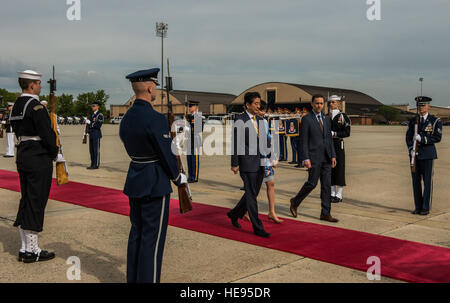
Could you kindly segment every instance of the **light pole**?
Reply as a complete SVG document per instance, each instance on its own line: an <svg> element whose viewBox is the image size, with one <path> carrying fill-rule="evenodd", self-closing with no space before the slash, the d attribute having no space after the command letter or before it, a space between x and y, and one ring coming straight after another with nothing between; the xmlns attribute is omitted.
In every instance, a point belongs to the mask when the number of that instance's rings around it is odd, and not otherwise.
<svg viewBox="0 0 450 303"><path fill-rule="evenodd" d="M424 79L425 78L421 77L419 79L421 86L420 96L422 96L422 84Z"/></svg>
<svg viewBox="0 0 450 303"><path fill-rule="evenodd" d="M163 113L163 109L164 89L164 61L163 44L164 38L166 38L167 37L168 23L158 22L156 24L156 33L157 37L161 37L161 87L160 85L161 91L161 113Z"/></svg>

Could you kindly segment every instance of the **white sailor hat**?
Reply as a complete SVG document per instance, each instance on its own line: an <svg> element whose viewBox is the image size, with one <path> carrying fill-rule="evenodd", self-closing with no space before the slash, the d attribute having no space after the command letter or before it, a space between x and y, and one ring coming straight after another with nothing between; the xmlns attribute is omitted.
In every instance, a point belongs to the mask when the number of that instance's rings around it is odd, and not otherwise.
<svg viewBox="0 0 450 303"><path fill-rule="evenodd" d="M12 102L8 102L7 105L10 106L14 106L14 103Z"/></svg>
<svg viewBox="0 0 450 303"><path fill-rule="evenodd" d="M24 79L37 80L41 80L42 74L40 74L32 70L26 70L22 72L18 72L19 78Z"/></svg>
<svg viewBox="0 0 450 303"><path fill-rule="evenodd" d="M47 105L49 103L45 100L43 100L39 102L43 105Z"/></svg>
<svg viewBox="0 0 450 303"><path fill-rule="evenodd" d="M341 101L341 97L340 97L336 95L333 95L329 97L328 100L329 101Z"/></svg>

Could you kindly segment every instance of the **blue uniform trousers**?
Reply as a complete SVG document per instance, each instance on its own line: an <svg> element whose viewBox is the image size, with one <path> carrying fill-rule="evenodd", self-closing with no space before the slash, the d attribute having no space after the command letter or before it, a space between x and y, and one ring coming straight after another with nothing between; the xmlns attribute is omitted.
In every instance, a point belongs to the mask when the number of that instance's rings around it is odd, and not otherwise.
<svg viewBox="0 0 450 303"><path fill-rule="evenodd" d="M280 155L279 160L287 160L288 156L287 147L287 137L284 135L280 135L279 139L280 147Z"/></svg>
<svg viewBox="0 0 450 303"><path fill-rule="evenodd" d="M290 137L291 146L292 150L292 162L297 162L297 146L298 144L297 137Z"/></svg>
<svg viewBox="0 0 450 303"><path fill-rule="evenodd" d="M411 173L412 177L413 188L415 208L416 211L430 211L432 205L433 177L433 159L423 160L417 159L416 168L416 173ZM422 180L423 181L424 189L422 193Z"/></svg>
<svg viewBox="0 0 450 303"><path fill-rule="evenodd" d="M159 283L160 279L163 254L169 215L170 194L165 196L154 198L147 197L141 198L130 198L130 214L131 228L128 241L127 262L127 283Z"/></svg>
<svg viewBox="0 0 450 303"><path fill-rule="evenodd" d="M89 147L91 162L91 167L99 167L100 161L100 138L89 138Z"/></svg>
<svg viewBox="0 0 450 303"><path fill-rule="evenodd" d="M188 180L191 181L198 181L199 173L199 152L198 148L192 147L190 155L187 155L188 171Z"/></svg>

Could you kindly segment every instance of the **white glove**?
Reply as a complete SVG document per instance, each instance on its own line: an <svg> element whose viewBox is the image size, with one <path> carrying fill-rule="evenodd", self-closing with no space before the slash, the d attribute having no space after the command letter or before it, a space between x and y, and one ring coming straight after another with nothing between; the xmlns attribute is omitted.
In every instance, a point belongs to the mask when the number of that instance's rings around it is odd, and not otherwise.
<svg viewBox="0 0 450 303"><path fill-rule="evenodd" d="M1 121L1 124L6 124L6 121Z"/></svg>
<svg viewBox="0 0 450 303"><path fill-rule="evenodd" d="M186 175L181 173L181 175L180 173L181 177L180 184L187 184L187 179Z"/></svg>
<svg viewBox="0 0 450 303"><path fill-rule="evenodd" d="M418 133L415 138L416 141L421 142L421 137Z"/></svg>
<svg viewBox="0 0 450 303"><path fill-rule="evenodd" d="M86 122L86 124L90 124L91 122L91 121L87 119Z"/></svg>
<svg viewBox="0 0 450 303"><path fill-rule="evenodd" d="M337 135L337 133L333 131L331 132L333 137L336 137Z"/></svg>
<svg viewBox="0 0 450 303"><path fill-rule="evenodd" d="M57 163L63 162L67 162L66 161L61 153L59 153L56 160Z"/></svg>

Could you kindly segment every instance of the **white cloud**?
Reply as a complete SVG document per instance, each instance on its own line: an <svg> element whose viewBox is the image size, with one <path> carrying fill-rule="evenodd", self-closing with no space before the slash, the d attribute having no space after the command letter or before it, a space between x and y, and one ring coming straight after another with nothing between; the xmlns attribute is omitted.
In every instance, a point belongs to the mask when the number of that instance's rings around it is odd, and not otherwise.
<svg viewBox="0 0 450 303"><path fill-rule="evenodd" d="M15 88L17 82L14 78L16 69L31 68L44 72L44 77L50 77L51 65L56 64L59 92L71 92L75 94L90 90L105 89L111 96L110 103L122 103L132 94L124 75L136 70L160 65L160 40L155 37L155 23L162 20L169 24L168 37L165 41L165 54L170 57L172 74L175 78L175 88L222 92L238 94L250 86L264 81L284 81L349 88L363 91L382 101L398 100L403 102L415 94L418 74L425 74L425 84L440 105L445 105L450 94L450 63L449 2L442 0L413 0L406 2L382 1L382 22L367 22L365 1L357 0L279 0L275 2L266 0L226 1L212 0L130 1L110 0L82 1L82 20L69 22L65 16L67 8L65 1L43 0L17 0L1 3L0 20L0 87Z"/></svg>

